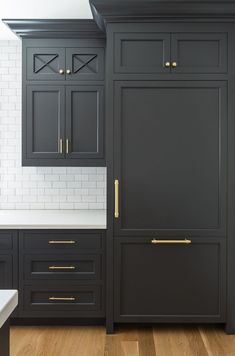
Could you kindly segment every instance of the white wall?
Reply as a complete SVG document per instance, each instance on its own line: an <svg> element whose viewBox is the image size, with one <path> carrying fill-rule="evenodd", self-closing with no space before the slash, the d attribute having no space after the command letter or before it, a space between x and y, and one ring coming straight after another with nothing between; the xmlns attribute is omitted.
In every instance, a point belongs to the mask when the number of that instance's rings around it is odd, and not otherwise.
<svg viewBox="0 0 235 356"><path fill-rule="evenodd" d="M29 18L43 18L48 19L59 18L63 19L68 18L92 18L89 4L89 0L39 0L0 0L0 19L4 19L20 18L24 19ZM0 20L0 39L8 39L6 40L14 39L18 39Z"/></svg>
<svg viewBox="0 0 235 356"><path fill-rule="evenodd" d="M21 55L21 41L0 41L0 209L106 209L106 168L74 168L26 167L21 167Z"/></svg>

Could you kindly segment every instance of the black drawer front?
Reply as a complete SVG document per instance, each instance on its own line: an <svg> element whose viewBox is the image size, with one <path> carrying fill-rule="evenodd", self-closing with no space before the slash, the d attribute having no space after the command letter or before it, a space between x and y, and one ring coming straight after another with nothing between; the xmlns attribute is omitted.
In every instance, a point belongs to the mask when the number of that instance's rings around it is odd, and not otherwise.
<svg viewBox="0 0 235 356"><path fill-rule="evenodd" d="M81 255L74 255L70 256L56 255L56 257L53 255L24 255L24 280L32 280L49 279L53 280L60 279L67 279L86 280L101 281L102 256L98 254L96 255L85 254Z"/></svg>
<svg viewBox="0 0 235 356"><path fill-rule="evenodd" d="M226 289L225 276L225 248L226 240L212 238L209 242L197 237L189 244L165 244L151 243L151 238L128 239L122 238L116 241L115 280L115 313L116 321L152 321L160 321L164 320L175 321L193 321L197 320L204 321L224 321L225 315L225 293Z"/></svg>
<svg viewBox="0 0 235 356"><path fill-rule="evenodd" d="M1 232L0 235L0 251L2 252L4 250L9 250L13 248L13 233L9 232Z"/></svg>
<svg viewBox="0 0 235 356"><path fill-rule="evenodd" d="M24 311L70 311L74 312L79 311L100 311L101 309L102 291L100 286L82 286L74 285L70 284L62 287L58 285L53 285L49 287L35 286L25 286L24 291ZM66 313L64 316L66 317Z"/></svg>
<svg viewBox="0 0 235 356"><path fill-rule="evenodd" d="M98 250L102 249L102 234L94 232L95 233L87 232L61 232L61 230L51 232L38 230L34 232L32 231L28 232L26 231L21 233L21 247L26 251L30 251L34 252L40 250L44 250L44 252L56 252L56 251L65 253L68 252L78 253L81 250Z"/></svg>

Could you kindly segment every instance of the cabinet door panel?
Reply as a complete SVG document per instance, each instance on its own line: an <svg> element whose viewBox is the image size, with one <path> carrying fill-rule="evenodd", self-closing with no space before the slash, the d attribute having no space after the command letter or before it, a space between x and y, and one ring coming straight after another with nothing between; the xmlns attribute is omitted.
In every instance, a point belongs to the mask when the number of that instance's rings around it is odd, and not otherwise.
<svg viewBox="0 0 235 356"><path fill-rule="evenodd" d="M66 130L67 134L66 136L70 141L68 158L85 158L89 159L96 158L103 158L103 134L104 116L103 105L104 95L102 86L72 86L66 88Z"/></svg>
<svg viewBox="0 0 235 356"><path fill-rule="evenodd" d="M40 85L36 86L27 86L27 124L26 122L27 130L27 150L26 154L27 158L64 158L64 155L59 152L60 147L60 139L64 137L64 87L60 86L55 86Z"/></svg>
<svg viewBox="0 0 235 356"><path fill-rule="evenodd" d="M120 73L154 73L169 72L171 68L165 67L164 63L170 60L170 34L161 33L157 34L149 33L119 33L115 35L115 72Z"/></svg>
<svg viewBox="0 0 235 356"><path fill-rule="evenodd" d="M225 292L226 288L225 277L225 240L212 238L209 243L202 239L194 239L190 245L164 244L155 245L151 243L151 238L121 238L116 240L115 256L115 317L116 321L173 321L215 321L223 321L225 317Z"/></svg>
<svg viewBox="0 0 235 356"><path fill-rule="evenodd" d="M172 35L172 50L171 55L172 61L177 61L177 67L172 69L173 72L184 73L223 73L227 72L227 35L219 33L211 34L201 33L203 34L195 33L177 33Z"/></svg>
<svg viewBox="0 0 235 356"><path fill-rule="evenodd" d="M197 81L185 82L120 82L115 85L115 134L114 139L115 153L114 157L115 169L115 176L120 182L119 196L120 204L120 215L118 219L114 219L116 235L133 235L145 233L172 235L172 231L181 235L193 234L197 236L216 235L225 236L226 230L226 138L227 134L226 91L226 83L222 82Z"/></svg>
<svg viewBox="0 0 235 356"><path fill-rule="evenodd" d="M61 48L51 48L27 48L27 80L65 80L65 49ZM60 70L63 70L63 74L60 73Z"/></svg>
<svg viewBox="0 0 235 356"><path fill-rule="evenodd" d="M66 69L71 71L71 73L66 75L67 80L104 80L104 48L66 48Z"/></svg>
<svg viewBox="0 0 235 356"><path fill-rule="evenodd" d="M0 255L0 289L11 289L13 286L13 268L12 255Z"/></svg>

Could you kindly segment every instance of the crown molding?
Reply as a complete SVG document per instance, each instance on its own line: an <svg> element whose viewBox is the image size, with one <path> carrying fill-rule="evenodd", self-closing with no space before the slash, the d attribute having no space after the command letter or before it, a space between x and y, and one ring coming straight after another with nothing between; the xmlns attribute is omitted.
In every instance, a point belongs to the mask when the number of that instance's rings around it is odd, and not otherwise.
<svg viewBox="0 0 235 356"><path fill-rule="evenodd" d="M99 29L96 23L93 19L39 19L5 19L1 20L20 38L92 38L101 38L105 38L105 33Z"/></svg>
<svg viewBox="0 0 235 356"><path fill-rule="evenodd" d="M226 21L230 20L235 21L235 1L219 0L167 0L163 1L153 0L89 0L94 19L99 27L103 30L105 29L107 23L114 22L121 22L144 21L179 19L211 20L215 19L220 20L224 19Z"/></svg>

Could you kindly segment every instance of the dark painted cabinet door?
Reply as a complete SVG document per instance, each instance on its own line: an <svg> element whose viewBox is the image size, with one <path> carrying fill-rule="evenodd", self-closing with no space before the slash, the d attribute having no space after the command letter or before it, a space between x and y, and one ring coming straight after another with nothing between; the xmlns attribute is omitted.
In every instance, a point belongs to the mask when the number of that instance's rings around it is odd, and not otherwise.
<svg viewBox="0 0 235 356"><path fill-rule="evenodd" d="M65 90L63 86L57 86L41 85L33 86L29 85L27 88L27 113L25 130L26 128L26 159L40 158L49 159L55 158L57 159L64 158L62 140L64 136L64 122L65 108L64 104L65 98ZM25 139L23 139L24 143Z"/></svg>
<svg viewBox="0 0 235 356"><path fill-rule="evenodd" d="M79 47L81 48L66 48L66 80L104 80L104 48L85 48Z"/></svg>
<svg viewBox="0 0 235 356"><path fill-rule="evenodd" d="M225 249L226 243L225 239L214 238L208 239L192 239L192 244L151 244L151 238L121 238L115 240L115 281L114 285L115 307L115 321L136 322L164 321L173 322L181 322L186 321L190 322L225 321L226 282L225 277L226 270L225 257Z"/></svg>
<svg viewBox="0 0 235 356"><path fill-rule="evenodd" d="M119 180L119 192L116 191L116 203L119 198L119 218L114 218L115 236L144 236L179 236L183 238L189 234L193 236L226 236L226 173L227 131L227 89L226 82L210 81L159 81L155 82L128 81L115 83L114 152L114 177Z"/></svg>
<svg viewBox="0 0 235 356"><path fill-rule="evenodd" d="M65 49L63 48L47 47L49 48L34 48L28 47L26 56L27 60L27 80L65 80Z"/></svg>
<svg viewBox="0 0 235 356"><path fill-rule="evenodd" d="M114 71L117 73L161 73L170 71L170 34L166 33L117 33L115 36Z"/></svg>
<svg viewBox="0 0 235 356"><path fill-rule="evenodd" d="M176 61L176 67L172 67L172 72L177 73L227 73L227 34L223 33L173 33L171 36L171 57L172 63Z"/></svg>
<svg viewBox="0 0 235 356"><path fill-rule="evenodd" d="M103 143L104 139L103 135L104 125L104 102L104 93L103 86L94 86L96 85L88 86L85 85L81 86L72 86L66 87L66 136L68 141L67 146L67 159L90 159L103 158Z"/></svg>
<svg viewBox="0 0 235 356"><path fill-rule="evenodd" d="M12 256L11 254L7 255L4 255L0 254L0 289L11 289L13 286L13 265Z"/></svg>

